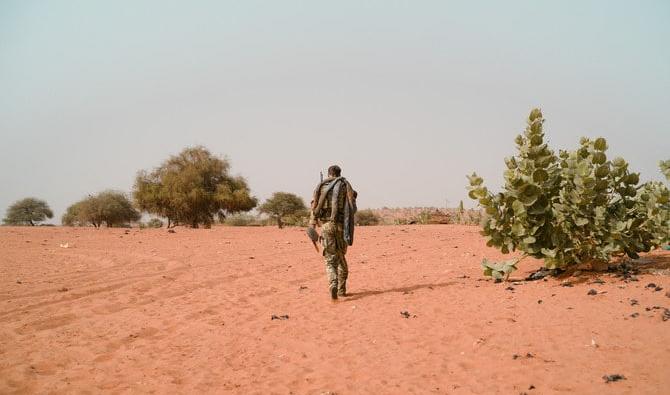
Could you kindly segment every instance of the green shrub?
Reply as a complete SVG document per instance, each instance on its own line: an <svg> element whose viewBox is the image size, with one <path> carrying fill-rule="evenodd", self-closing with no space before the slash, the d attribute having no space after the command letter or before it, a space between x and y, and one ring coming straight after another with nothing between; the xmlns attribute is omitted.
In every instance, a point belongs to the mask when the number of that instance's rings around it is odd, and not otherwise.
<svg viewBox="0 0 670 395"><path fill-rule="evenodd" d="M590 139L582 138L578 149L571 151L561 151L557 157L544 141L543 118L539 108L530 112L525 133L516 137L518 154L505 160L507 167L504 173L505 184L502 192L493 194L483 184L483 179L474 172L469 178L469 196L478 201L485 211L482 234L486 237L487 245L495 247L506 253L521 251L527 256L543 259L547 268L554 269L580 263L606 263L614 256L627 255L636 259L639 252L647 252L663 243L670 235L670 190L660 182L639 183L639 174L629 171L627 162L621 158L610 160L606 156L607 144L604 138ZM506 264L504 270L514 270L514 265Z"/></svg>
<svg viewBox="0 0 670 395"><path fill-rule="evenodd" d="M428 210L424 210L415 218L416 223L424 225L430 223L432 219L433 214Z"/></svg>
<svg viewBox="0 0 670 395"><path fill-rule="evenodd" d="M242 213L231 215L226 217L223 223L228 226L259 226L261 225L258 220L258 218L253 215Z"/></svg>
<svg viewBox="0 0 670 395"><path fill-rule="evenodd" d="M381 222L381 218L370 209L362 210L356 212L354 216L355 220L355 224L361 226L370 226L377 225Z"/></svg>
<svg viewBox="0 0 670 395"><path fill-rule="evenodd" d="M139 221L140 217L139 212L133 207L131 202L124 193L115 191L104 191L92 196L88 197L68 207L61 220L64 226L86 226L90 224L95 227L99 227L104 223L109 227L129 227L131 222Z"/></svg>

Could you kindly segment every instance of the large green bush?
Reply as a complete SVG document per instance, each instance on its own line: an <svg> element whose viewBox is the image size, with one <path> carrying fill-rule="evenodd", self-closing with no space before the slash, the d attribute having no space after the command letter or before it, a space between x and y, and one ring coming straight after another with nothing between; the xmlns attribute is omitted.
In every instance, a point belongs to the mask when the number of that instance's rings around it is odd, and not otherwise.
<svg viewBox="0 0 670 395"><path fill-rule="evenodd" d="M580 263L606 263L614 256L627 255L636 259L639 252L647 252L663 243L670 235L670 192L664 184L657 182L639 183L639 173L630 172L627 161L621 158L609 160L606 153L608 147L605 138L590 139L582 138L578 149L571 151L560 151L558 156L545 144L543 127L544 119L539 108L530 112L525 132L515 138L518 154L504 160L507 166L503 191L494 194L483 185L483 179L474 172L470 177L469 196L479 202L486 212L482 234L487 238L487 245L499 248L504 254L519 250L526 256L543 259L547 268L554 269ZM500 264L482 262L486 274L499 278L515 268L516 259Z"/></svg>
<svg viewBox="0 0 670 395"><path fill-rule="evenodd" d="M125 193L121 192L108 190L86 198L69 206L62 218L63 225L70 226L85 226L92 225L96 228L102 226L103 222L108 227L112 227L125 226L140 219L140 214L132 205Z"/></svg>

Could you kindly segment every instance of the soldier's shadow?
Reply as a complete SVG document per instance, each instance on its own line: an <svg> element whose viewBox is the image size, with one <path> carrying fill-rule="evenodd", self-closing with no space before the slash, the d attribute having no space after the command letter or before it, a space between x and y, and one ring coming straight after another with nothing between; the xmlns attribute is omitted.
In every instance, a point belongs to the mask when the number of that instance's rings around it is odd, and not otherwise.
<svg viewBox="0 0 670 395"><path fill-rule="evenodd" d="M419 284L405 287L400 287L388 289L376 290L364 290L359 292L349 293L345 300L346 301L354 301L362 298L384 294L391 293L410 293L417 290L424 289L432 289L441 288L457 284L459 283L455 281L450 282L434 283Z"/></svg>

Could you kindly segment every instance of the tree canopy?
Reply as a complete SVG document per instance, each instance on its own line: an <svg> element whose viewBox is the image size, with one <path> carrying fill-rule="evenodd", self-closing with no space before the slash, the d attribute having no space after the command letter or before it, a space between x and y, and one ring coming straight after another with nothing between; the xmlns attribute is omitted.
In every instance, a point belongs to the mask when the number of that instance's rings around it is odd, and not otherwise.
<svg viewBox="0 0 670 395"><path fill-rule="evenodd" d="M53 213L46 201L35 198L28 197L14 203L7 209L7 213L2 222L8 225L28 225L35 226L36 223L40 222L53 218Z"/></svg>
<svg viewBox="0 0 670 395"><path fill-rule="evenodd" d="M242 177L234 177L229 174L230 165L227 160L214 156L206 148L198 146L186 148L178 154L172 156L151 172L141 170L137 175L133 192L134 201L141 210L167 218L169 226L178 223L187 224L195 228L202 224L209 228L217 215L221 221L228 214L252 210L257 204L257 199L251 195L246 180Z"/></svg>
<svg viewBox="0 0 670 395"><path fill-rule="evenodd" d="M303 199L294 194L285 192L276 192L259 207L259 211L268 215L272 218L276 220L279 228L283 228L285 218L288 216L294 216L297 214L304 214L308 211Z"/></svg>
<svg viewBox="0 0 670 395"><path fill-rule="evenodd" d="M62 218L63 225L72 226L85 226L92 225L97 228L105 223L107 227L120 226L140 220L140 213L133 207L131 202L125 193L107 190L86 198L68 207Z"/></svg>
<svg viewBox="0 0 670 395"><path fill-rule="evenodd" d="M670 160L666 160L664 161L660 161L659 165L664 176L670 181Z"/></svg>

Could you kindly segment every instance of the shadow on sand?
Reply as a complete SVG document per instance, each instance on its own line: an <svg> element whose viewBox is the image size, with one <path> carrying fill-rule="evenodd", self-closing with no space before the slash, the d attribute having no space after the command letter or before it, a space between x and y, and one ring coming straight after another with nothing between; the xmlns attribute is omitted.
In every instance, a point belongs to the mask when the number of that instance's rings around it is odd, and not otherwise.
<svg viewBox="0 0 670 395"><path fill-rule="evenodd" d="M360 299L366 297L379 295L389 293L407 293L422 289L431 289L447 287L448 286L458 284L455 280L451 282L433 283L411 285L413 286L402 287L380 290L365 290L358 292L353 293L349 293L344 301L352 301Z"/></svg>

